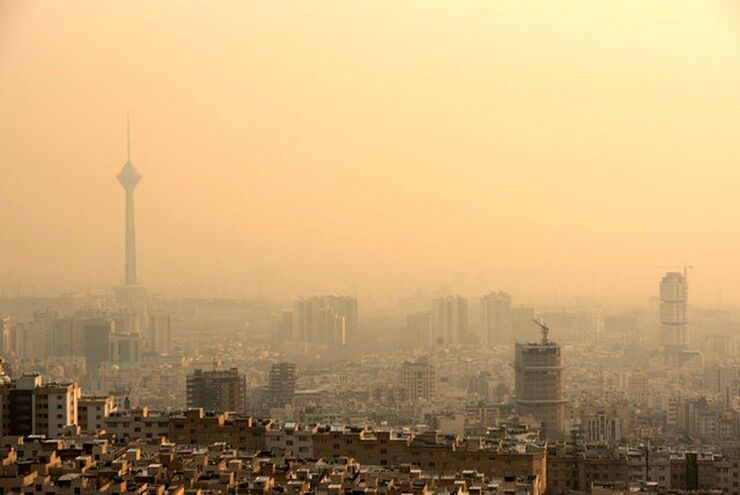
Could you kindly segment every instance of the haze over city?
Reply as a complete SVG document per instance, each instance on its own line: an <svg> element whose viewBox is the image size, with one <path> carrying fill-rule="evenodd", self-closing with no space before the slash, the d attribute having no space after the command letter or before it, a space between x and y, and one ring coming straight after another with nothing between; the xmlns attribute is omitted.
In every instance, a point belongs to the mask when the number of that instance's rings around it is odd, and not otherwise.
<svg viewBox="0 0 740 495"><path fill-rule="evenodd" d="M738 206L740 139L740 6L729 0L605 0L370 1L0 0L0 495L740 495L740 280Z"/></svg>
<svg viewBox="0 0 740 495"><path fill-rule="evenodd" d="M46 295L111 287L123 277L123 195L114 177L126 159L126 114L131 115L132 161L144 177L136 192L140 280L154 290L166 294L295 297L317 292L351 293L380 301L446 285L456 292L475 293L497 286L540 303L646 304L664 267L692 263L692 298L704 305L736 305L740 299L736 228L740 105L740 43L736 3L691 0L625 1L615 2L295 2L7 2L0 3L0 218L5 234L0 247L0 290L7 295Z"/></svg>

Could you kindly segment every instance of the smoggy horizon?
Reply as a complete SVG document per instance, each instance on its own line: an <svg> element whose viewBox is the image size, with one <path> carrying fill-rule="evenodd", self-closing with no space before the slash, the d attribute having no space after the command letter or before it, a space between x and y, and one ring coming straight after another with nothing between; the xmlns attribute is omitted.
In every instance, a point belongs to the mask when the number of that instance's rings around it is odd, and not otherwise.
<svg viewBox="0 0 740 495"><path fill-rule="evenodd" d="M713 306L740 305L737 210L740 104L740 48L736 7L731 2L690 0L624 1L616 3L556 2L430 2L420 5L391 2L253 3L143 2L7 2L0 5L0 221L5 235L0 247L0 293L49 294L120 285L124 276L124 192L115 177L126 161L126 114L131 116L131 160L143 177L135 192L139 283L165 293L201 295L255 294L282 298L330 292L388 299L443 285L470 296L505 289L519 302L642 304L656 295L660 276L688 262L692 304Z"/></svg>

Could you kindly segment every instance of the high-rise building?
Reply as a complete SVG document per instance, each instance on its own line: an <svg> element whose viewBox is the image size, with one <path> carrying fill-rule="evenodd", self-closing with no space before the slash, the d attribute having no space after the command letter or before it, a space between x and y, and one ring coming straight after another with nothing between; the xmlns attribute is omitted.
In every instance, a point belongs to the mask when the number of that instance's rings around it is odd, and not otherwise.
<svg viewBox="0 0 740 495"><path fill-rule="evenodd" d="M86 339L84 327L82 323L87 320L69 316L64 317L54 317L44 321L40 327L43 332L43 340L45 356L84 356Z"/></svg>
<svg viewBox="0 0 740 495"><path fill-rule="evenodd" d="M480 332L481 342L489 346L501 344L507 344L514 341L514 337L512 333L512 322L511 295L501 291L487 294L481 297L479 314L480 322Z"/></svg>
<svg viewBox="0 0 740 495"><path fill-rule="evenodd" d="M141 326L137 312L132 310L125 310L114 314L111 316L115 325L115 331L121 333L139 333Z"/></svg>
<svg viewBox="0 0 740 495"><path fill-rule="evenodd" d="M140 336L136 333L129 333L115 332L109 336L109 352L108 361L113 365L128 369L135 368L139 366L141 359L141 353Z"/></svg>
<svg viewBox="0 0 740 495"><path fill-rule="evenodd" d="M279 362L272 365L269 373L268 394L268 401L272 407L282 407L293 402L297 378L295 363L285 362Z"/></svg>
<svg viewBox="0 0 740 495"><path fill-rule="evenodd" d="M432 313L432 326L434 343L442 345L456 345L462 343L468 332L468 310L467 299L460 296L448 296L435 300Z"/></svg>
<svg viewBox="0 0 740 495"><path fill-rule="evenodd" d="M104 318L91 318L80 321L84 338L84 355L86 359L86 366L88 373L95 373L104 363L108 362L110 337L114 328L114 323L110 319Z"/></svg>
<svg viewBox="0 0 740 495"><path fill-rule="evenodd" d="M405 343L412 348L426 347L432 345L432 314L429 312L417 312L406 316L406 325L404 339Z"/></svg>
<svg viewBox="0 0 740 495"><path fill-rule="evenodd" d="M26 357L33 358L39 358L49 356L49 350L50 344L48 341L53 332L53 327L59 315L58 311L50 309L34 312L32 321L24 336Z"/></svg>
<svg viewBox="0 0 740 495"><path fill-rule="evenodd" d="M705 391L710 394L720 395L723 399L728 390L732 398L737 397L740 386L740 367L724 365L712 365L704 368L703 386Z"/></svg>
<svg viewBox="0 0 740 495"><path fill-rule="evenodd" d="M292 339L299 342L331 346L341 346L354 342L357 337L358 325L357 298L345 296L322 296L302 299L295 302L292 320L293 326Z"/></svg>
<svg viewBox="0 0 740 495"><path fill-rule="evenodd" d="M0 432L4 435L45 435L51 439L62 435L66 428L78 424L77 409L81 393L79 387L76 383L62 384L53 383L43 384L40 374L23 375L19 380L12 381L6 378L0 383Z"/></svg>
<svg viewBox="0 0 740 495"><path fill-rule="evenodd" d="M676 355L685 350L688 343L688 288L686 274L677 272L668 272L662 279L660 283L660 316L662 345L668 354Z"/></svg>
<svg viewBox="0 0 740 495"><path fill-rule="evenodd" d="M237 412L243 412L245 408L246 390L245 374L239 373L238 368L232 368L228 370L219 370L205 371L201 369L197 369L191 374L187 376L187 405L188 409L201 408L207 411L220 412L226 411Z"/></svg>
<svg viewBox="0 0 740 495"><path fill-rule="evenodd" d="M716 334L711 334L707 335L704 335L701 340L701 350L708 362L721 362L736 354L736 338L730 335Z"/></svg>
<svg viewBox="0 0 740 495"><path fill-rule="evenodd" d="M146 342L148 351L163 354L169 354L171 351L171 329L170 324L171 320L169 314L154 314L149 317Z"/></svg>
<svg viewBox="0 0 740 495"><path fill-rule="evenodd" d="M413 362L408 361L403 363L400 370L400 380L406 399L410 401L425 400L432 400L435 396L436 374L433 365L425 358L420 358Z"/></svg>
<svg viewBox="0 0 740 495"><path fill-rule="evenodd" d="M130 129L127 121L127 160L117 176L118 180L125 192L125 270L124 285L116 288L117 295L121 298L128 299L141 295L144 289L138 285L136 259L135 220L135 213L134 192L142 176L131 162Z"/></svg>
<svg viewBox="0 0 740 495"><path fill-rule="evenodd" d="M11 338L10 327L11 325L10 318L6 316L7 317L0 317L0 356L8 356L11 351Z"/></svg>
<svg viewBox="0 0 740 495"><path fill-rule="evenodd" d="M515 388L517 412L522 416L531 417L540 423L541 431L545 439L552 439L560 437L563 433L565 428L565 401L563 396L561 347L556 343L549 341L547 327L542 326L542 341L535 343L517 343L515 349Z"/></svg>
<svg viewBox="0 0 740 495"><path fill-rule="evenodd" d="M34 335L33 326L30 322L23 322L12 325L10 335L10 345L12 350L18 358L24 359L33 358L32 351L32 343Z"/></svg>
<svg viewBox="0 0 740 495"><path fill-rule="evenodd" d="M74 355L74 348L76 325L76 319L73 317L58 317L53 319L47 327L47 331L45 336L46 348L46 356L69 356Z"/></svg>

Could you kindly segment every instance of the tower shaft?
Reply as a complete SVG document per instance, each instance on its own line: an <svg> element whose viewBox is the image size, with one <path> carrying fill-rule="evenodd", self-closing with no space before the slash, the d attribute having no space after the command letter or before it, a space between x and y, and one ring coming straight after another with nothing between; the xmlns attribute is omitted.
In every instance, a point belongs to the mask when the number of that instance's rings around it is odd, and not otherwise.
<svg viewBox="0 0 740 495"><path fill-rule="evenodd" d="M135 220L134 190L126 190L126 207L125 230L125 285L137 285L136 264Z"/></svg>

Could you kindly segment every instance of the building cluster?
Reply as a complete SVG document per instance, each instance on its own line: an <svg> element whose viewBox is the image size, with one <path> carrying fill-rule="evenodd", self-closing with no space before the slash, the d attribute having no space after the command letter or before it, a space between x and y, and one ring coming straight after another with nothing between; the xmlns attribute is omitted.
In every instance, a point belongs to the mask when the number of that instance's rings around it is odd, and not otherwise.
<svg viewBox="0 0 740 495"><path fill-rule="evenodd" d="M548 446L547 459L547 488L549 493L593 492L593 486L609 486L626 488L636 483L652 485L654 491L665 493L711 493L735 495L740 493L740 458L735 451L726 454L710 451L698 451L693 449L646 446L628 447L618 447L598 444L559 443Z"/></svg>
<svg viewBox="0 0 740 495"><path fill-rule="evenodd" d="M736 449L720 450L647 446L618 446L577 441L546 443L525 427L489 429L485 435L466 437L442 434L438 431L283 423L227 413L209 414L200 409L177 412L153 412L143 409L105 412L110 401L90 398L86 404L102 416L102 423L74 424L56 434L4 434L0 443L0 487L4 493L65 494L184 493L353 493L357 491L377 493L455 493L459 495L493 493L532 495L577 493L612 494L626 492L728 494L740 494L740 451Z"/></svg>
<svg viewBox="0 0 740 495"><path fill-rule="evenodd" d="M124 310L85 310L71 316L65 316L54 310L35 311L32 321L14 322L7 318L1 320L0 355L7 357L12 356L20 360L41 360L47 358L69 358L78 357L83 359L86 369L93 373L103 366L139 367L144 353L167 354L171 352L170 315L158 313L150 314L146 310L134 311Z"/></svg>
<svg viewBox="0 0 740 495"><path fill-rule="evenodd" d="M486 346L510 345L519 340L529 340L533 335L531 328L531 320L535 315L534 309L526 307L512 307L511 297L507 292L499 291L483 295L479 299L479 309L476 321L470 316L468 298L454 295L446 296L434 300L430 312L419 311L406 316L405 337L407 345L425 347L445 345L450 346L465 344L482 344Z"/></svg>
<svg viewBox="0 0 740 495"><path fill-rule="evenodd" d="M259 494L270 493L339 495L346 493L431 495L435 494L484 495L497 493L530 495L542 495L541 484L537 476L493 475L469 469L442 475L410 465L383 466L363 464L352 458L340 457L308 459L292 455L289 450L251 452L235 449L223 443L200 446L175 444L163 439L148 442L112 443L104 438L78 435L71 435L62 439L46 440L42 438L5 437L0 448L0 488L3 493L92 495L97 494L177 495L196 494Z"/></svg>
<svg viewBox="0 0 740 495"><path fill-rule="evenodd" d="M358 332L358 308L357 299L352 296L325 296L306 298L295 301L293 310L284 312L281 326L284 334L290 341L298 343L332 347L345 346L356 341Z"/></svg>

